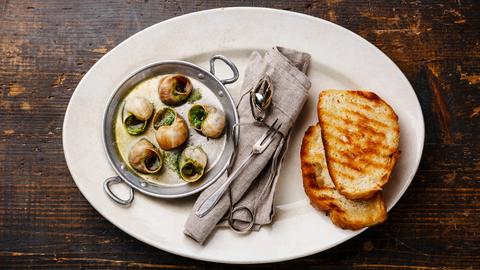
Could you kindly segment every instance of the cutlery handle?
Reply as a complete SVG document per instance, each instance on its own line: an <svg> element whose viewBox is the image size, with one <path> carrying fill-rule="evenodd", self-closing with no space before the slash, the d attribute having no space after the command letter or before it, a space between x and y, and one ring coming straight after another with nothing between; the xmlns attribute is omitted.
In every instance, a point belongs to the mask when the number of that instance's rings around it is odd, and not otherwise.
<svg viewBox="0 0 480 270"><path fill-rule="evenodd" d="M209 213L222 197L230 185L236 178L240 173L252 159L252 158L254 154L253 151L242 163L232 174L222 185L203 202L196 212L196 215L201 218L202 217Z"/></svg>

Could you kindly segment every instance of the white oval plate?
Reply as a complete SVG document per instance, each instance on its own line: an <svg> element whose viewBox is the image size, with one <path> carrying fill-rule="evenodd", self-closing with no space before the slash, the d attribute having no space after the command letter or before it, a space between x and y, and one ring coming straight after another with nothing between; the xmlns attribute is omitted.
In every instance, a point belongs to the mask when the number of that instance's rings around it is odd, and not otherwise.
<svg viewBox="0 0 480 270"><path fill-rule="evenodd" d="M424 140L424 125L422 111L414 91L408 81L396 65L377 48L362 38L346 29L324 20L296 13L262 8L227 8L203 11L182 16L159 23L136 34L120 44L99 60L82 79L71 98L64 121L63 142L65 157L72 176L80 190L95 209L113 224L139 240L166 251L201 260L231 263L258 263L288 260L319 252L339 244L356 235L361 231L342 230L332 224L327 216L311 208L303 190L299 156L299 150L304 132L308 126L317 122L315 107L319 90L328 88L345 89L368 89L374 91L394 108L400 119L402 155L384 192L388 209L392 208L408 187L420 162ZM220 53L231 59L239 68L242 77L248 56L254 50L265 50L276 45L283 46L307 52L313 56L309 73L312 83L311 95L297 123L280 176L276 201L277 213L273 225L265 227L258 232L247 235L239 235L225 229L218 230L203 247L183 234L184 223L194 202L194 197L174 200L156 199L137 193L133 205L129 208L120 207L107 197L102 188L103 179L115 175L108 161L102 143L102 120L107 100L117 85L131 72L151 62L172 59L185 60L207 68L209 56ZM238 95L241 84L241 80L228 87L233 95ZM225 69L219 69L220 77L230 77Z"/></svg>

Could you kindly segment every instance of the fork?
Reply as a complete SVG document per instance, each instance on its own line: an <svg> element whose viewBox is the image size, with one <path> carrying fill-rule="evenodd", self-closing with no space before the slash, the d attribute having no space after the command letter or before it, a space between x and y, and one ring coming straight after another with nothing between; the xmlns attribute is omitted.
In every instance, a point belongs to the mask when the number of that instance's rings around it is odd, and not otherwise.
<svg viewBox="0 0 480 270"><path fill-rule="evenodd" d="M195 214L200 218L204 216L211 211L221 198L226 191L230 185L238 176L243 170L253 159L253 157L264 152L264 151L272 142L274 137L278 132L282 125L281 123L277 125L278 119L275 120L275 121L257 142L253 146L251 151L249 155L221 186L204 201L198 209Z"/></svg>

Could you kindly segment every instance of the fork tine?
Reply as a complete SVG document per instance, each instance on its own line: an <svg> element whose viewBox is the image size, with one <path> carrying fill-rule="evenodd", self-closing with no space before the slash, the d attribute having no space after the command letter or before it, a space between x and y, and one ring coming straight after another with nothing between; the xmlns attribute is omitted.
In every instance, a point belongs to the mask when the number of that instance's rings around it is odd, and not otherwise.
<svg viewBox="0 0 480 270"><path fill-rule="evenodd" d="M272 125L269 126L269 130L270 132L273 131L274 127L277 123L279 121L278 117L272 124Z"/></svg>
<svg viewBox="0 0 480 270"><path fill-rule="evenodd" d="M280 128L281 128L282 124L281 122L275 130L274 135L278 133Z"/></svg>
<svg viewBox="0 0 480 270"><path fill-rule="evenodd" d="M278 117L270 127L269 125L269 128L258 141L263 142L274 130L273 126L275 126L278 121Z"/></svg>
<svg viewBox="0 0 480 270"><path fill-rule="evenodd" d="M271 135L270 138L272 138L278 133L280 128L281 128L282 124L283 123L280 123Z"/></svg>
<svg viewBox="0 0 480 270"><path fill-rule="evenodd" d="M274 136L278 133L280 128L282 125L282 123L280 123L276 129L275 127L275 130L269 134L269 136L262 141L261 146L261 147L268 146L273 140Z"/></svg>

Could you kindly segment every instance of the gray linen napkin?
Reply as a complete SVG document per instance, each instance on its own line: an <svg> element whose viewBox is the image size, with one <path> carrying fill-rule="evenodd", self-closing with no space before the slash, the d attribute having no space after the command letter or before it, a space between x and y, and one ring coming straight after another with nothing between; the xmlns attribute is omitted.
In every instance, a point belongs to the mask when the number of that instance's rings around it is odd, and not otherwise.
<svg viewBox="0 0 480 270"><path fill-rule="evenodd" d="M242 87L242 93L248 92L267 73L273 81L274 93L271 107L265 122L270 125L277 119L282 125L280 131L283 136L277 136L271 144L262 154L255 156L253 161L243 171L231 185L231 198L235 207L245 206L252 210L257 197L261 194L263 189L267 189L263 196L258 202L254 229L258 230L260 226L271 222L274 213L273 200L276 183L278 179L278 175L272 181L268 181L271 172L269 168L275 152L280 150L278 158L282 158L288 143L289 131L297 118L307 98L311 84L306 74L310 61L310 55L305 53L285 48L277 47L267 51L264 56L257 52L253 52L250 57ZM186 222L184 233L200 243L204 242L228 211L230 206L230 200L228 191L218 203L208 214L201 218L194 214L203 201L215 191L223 183L227 180L228 176L224 175L200 194ZM240 136L237 156L232 171L249 155L253 145L268 128L260 125L240 126ZM240 101L238 108L241 123L251 123L255 122L250 110L249 97L247 96ZM235 213L234 218L235 222L242 222L246 220L241 211Z"/></svg>

